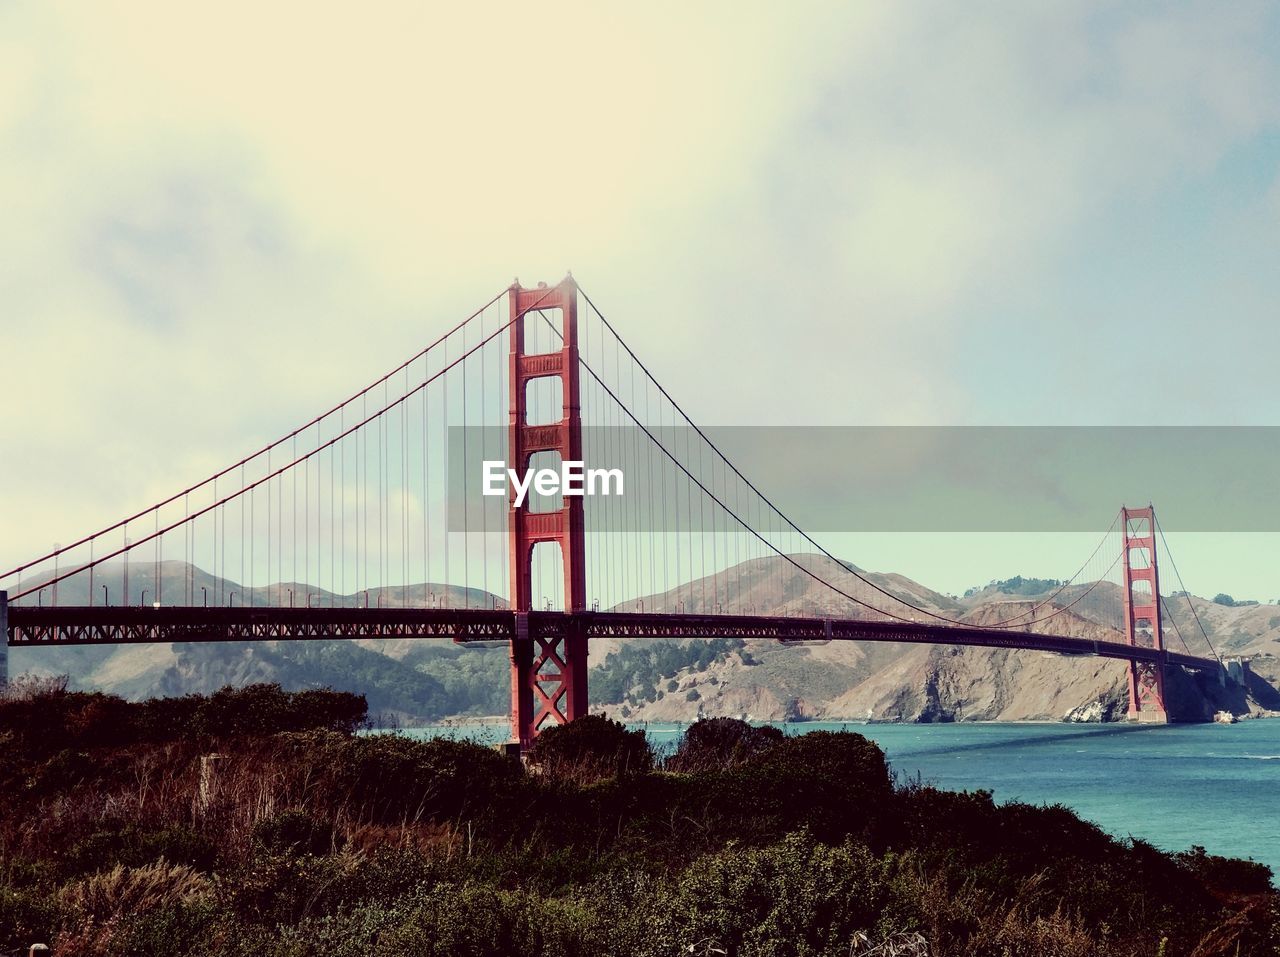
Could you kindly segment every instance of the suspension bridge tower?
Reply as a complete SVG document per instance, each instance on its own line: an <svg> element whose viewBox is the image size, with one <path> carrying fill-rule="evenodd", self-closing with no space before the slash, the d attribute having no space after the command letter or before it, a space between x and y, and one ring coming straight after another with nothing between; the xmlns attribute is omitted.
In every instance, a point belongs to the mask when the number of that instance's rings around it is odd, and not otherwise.
<svg viewBox="0 0 1280 957"><path fill-rule="evenodd" d="M513 489L508 500L508 543L511 566L512 607L516 615L516 633L510 644L512 676L512 738L524 752L542 729L551 723L565 723L587 713L587 640L580 616L565 614L557 624L545 621L531 631L529 613L533 609L532 569L535 549L558 552L563 571L565 613L580 613L586 610L585 547L583 498L565 495L559 511L531 512L528 499L517 508ZM510 317L508 465L523 475L535 453L556 453L562 461L582 461L582 441L577 314L578 286L570 276L554 287L523 288L517 283L510 288ZM552 424L529 424L529 386L535 379L559 379L562 417ZM531 354L526 352L526 324L541 321L558 312L559 350Z"/></svg>
<svg viewBox="0 0 1280 957"><path fill-rule="evenodd" d="M1129 720L1147 723L1168 723L1164 687L1164 643L1155 542L1155 522L1153 506L1141 508L1121 508L1125 634L1128 645L1153 648L1158 652L1156 661L1129 660Z"/></svg>

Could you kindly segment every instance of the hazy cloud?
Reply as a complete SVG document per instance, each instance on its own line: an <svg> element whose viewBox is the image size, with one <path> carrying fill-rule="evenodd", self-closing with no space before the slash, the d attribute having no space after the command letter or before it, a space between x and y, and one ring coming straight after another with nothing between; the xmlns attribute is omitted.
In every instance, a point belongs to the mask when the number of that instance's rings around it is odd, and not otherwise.
<svg viewBox="0 0 1280 957"><path fill-rule="evenodd" d="M1194 275L1154 244L1139 251L1109 287L1105 241L1209 202L1230 185L1227 160L1258 163L1261 183L1276 183L1275 155L1258 146L1278 126L1277 13L1266 3L1139 8L1127 4L737 4L441 8L405 3L360 10L285 4L206 7L135 1L75 7L13 3L0 8L0 285L8 403L0 498L7 505L0 556L15 560L205 474L376 376L517 275L529 282L573 271L687 407L706 423L958 423L1059 413L1058 395L1132 389L1098 352L1163 320L1156 347L1187 372L1156 383L1151 414L1250 400L1268 384L1189 354L1180 316L1206 288L1237 339L1266 335L1280 281L1252 268L1245 283L1210 253L1226 241L1257 249L1258 222L1240 213L1177 232L1200 261ZM1274 185L1260 188L1253 206L1279 208ZM1074 412L1088 420L1120 404L1109 399ZM1064 288L1089 306L1064 306Z"/></svg>

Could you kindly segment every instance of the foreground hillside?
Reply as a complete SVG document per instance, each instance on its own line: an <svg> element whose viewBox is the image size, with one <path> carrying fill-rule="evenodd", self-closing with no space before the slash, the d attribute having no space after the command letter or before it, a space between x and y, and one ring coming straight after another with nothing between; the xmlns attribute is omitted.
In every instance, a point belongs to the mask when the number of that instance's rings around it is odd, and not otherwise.
<svg viewBox="0 0 1280 957"><path fill-rule="evenodd" d="M0 953L47 941L57 955L434 955L454 957L707 955L791 957L1020 955L1208 957L1273 954L1280 945L1280 902L1264 866L1191 852L1169 855L1139 841L1116 841L1062 807L996 806L987 793L959 794L895 782L878 747L856 734L817 733L794 738L726 719L695 724L674 753L655 758L642 736L596 716L543 735L529 769L497 752L467 743L352 734L365 709L359 697L320 690L297 696L258 685L242 691L129 704L114 697L47 690L0 699Z"/></svg>
<svg viewBox="0 0 1280 957"><path fill-rule="evenodd" d="M793 645L759 641L742 647L705 642L600 641L591 646L593 704L633 720L692 721L705 714L773 720L791 718L916 721L963 720L1112 720L1125 716L1125 666L1122 662L1021 651L851 642ZM506 650L420 641L333 641L12 650L14 672L70 676L75 687L108 691L133 699L215 690L224 685L269 681L294 689L327 686L364 693L373 712L392 722L415 723L458 716L502 714L509 705ZM1249 656L1254 677L1247 688L1229 690L1179 674L1171 676L1170 707L1180 720L1203 720L1222 708L1238 714L1280 711L1280 606L1227 606L1196 598L1194 618L1185 600L1171 602L1172 646L1208 655L1200 623L1219 653ZM781 559L749 562L673 591L643 598L647 610L715 611L723 600L764 614L857 617L866 611ZM928 609L977 624L999 622L1046 599L1054 584L1014 578L952 599L901 576L861 572L875 586ZM1119 604L1118 588L1105 584L1086 596L1068 589L1059 599L1072 607L1036 627L1105 641L1119 638L1105 612ZM368 600L390 606L439 600L488 608L495 597L432 584L372 593ZM855 598L883 605L887 599L840 566L801 559ZM238 588L197 571L194 580L214 593ZM161 572L166 580L179 581L188 567L169 561ZM150 566L134 569L134 589L149 587ZM255 601L279 599L283 585L255 593Z"/></svg>

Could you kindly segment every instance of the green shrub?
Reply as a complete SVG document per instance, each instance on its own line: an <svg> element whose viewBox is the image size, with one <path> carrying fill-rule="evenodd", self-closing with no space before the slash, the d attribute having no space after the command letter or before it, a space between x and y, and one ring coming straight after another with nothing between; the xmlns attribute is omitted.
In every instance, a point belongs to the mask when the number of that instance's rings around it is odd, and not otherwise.
<svg viewBox="0 0 1280 957"><path fill-rule="evenodd" d="M887 795L892 789L892 781L883 751L873 742L861 735L849 732L814 731L806 734L784 737L772 747L762 750L753 764L760 768L780 771L809 779L822 779L874 795Z"/></svg>
<svg viewBox="0 0 1280 957"><path fill-rule="evenodd" d="M340 883L359 865L359 859L352 855L325 855L282 853L260 853L218 881L219 898L237 915L254 923L291 925L309 916L318 916L326 912L325 892Z"/></svg>
<svg viewBox="0 0 1280 957"><path fill-rule="evenodd" d="M635 952L658 954L701 952L715 946L730 954L767 954L773 957L847 957L854 932L875 927L887 902L886 864L856 843L833 847L816 843L807 834L794 834L771 846L748 850L729 850L697 860L671 882L663 884L655 902L631 920L633 944L640 945L646 932L653 938L646 949Z"/></svg>
<svg viewBox="0 0 1280 957"><path fill-rule="evenodd" d="M95 831L72 844L64 856L63 873L70 876L106 869L119 863L135 868L164 859L174 864L183 864L204 872L212 871L217 857L217 847L209 837L186 826L174 826L151 831L132 824L121 828Z"/></svg>
<svg viewBox="0 0 1280 957"><path fill-rule="evenodd" d="M377 914L395 910L392 904L432 890L450 866L409 851L383 851L368 856L348 851L329 855L259 853L250 862L226 874L219 882L219 897L226 908L242 922L284 927L316 922L356 910L363 910L368 923L380 925Z"/></svg>
<svg viewBox="0 0 1280 957"><path fill-rule="evenodd" d="M1266 893L1272 886L1272 869L1266 865L1251 861L1226 858L1208 854L1204 847L1195 845L1190 850L1174 855L1179 864L1205 883L1219 891L1238 894L1255 894Z"/></svg>
<svg viewBox="0 0 1280 957"><path fill-rule="evenodd" d="M86 781L91 781L101 773L100 767L87 752L67 749L59 751L34 767L30 775L23 783L28 790L36 794L52 794L68 790Z"/></svg>
<svg viewBox="0 0 1280 957"><path fill-rule="evenodd" d="M592 941L590 913L584 902L545 896L534 890L500 890L492 887L467 884L460 886L441 886L423 900L402 922L378 935L379 953L410 954L421 957L596 957L600 952Z"/></svg>
<svg viewBox="0 0 1280 957"><path fill-rule="evenodd" d="M237 952L223 948L218 940L225 932L219 926L220 911L212 901L203 899L163 905L139 914L128 915L120 921L111 939L112 953L140 957L170 957L175 954L224 954ZM261 952L261 945L247 940L241 953L248 955Z"/></svg>
<svg viewBox="0 0 1280 957"><path fill-rule="evenodd" d="M698 720L686 729L676 752L665 764L669 770L690 772L733 767L758 757L771 747L783 740L785 734L779 729L769 725L757 727L737 718L718 717Z"/></svg>
<svg viewBox="0 0 1280 957"><path fill-rule="evenodd" d="M121 748L144 742L163 742L202 737L262 736L283 732L319 729L350 733L365 724L367 707L364 696L328 690L284 691L276 684L256 684L237 689L228 687L207 696L191 695L132 703L111 694L66 691L56 687L28 695L0 698L0 733L5 733L9 751L36 761L63 753L80 753L102 748ZM63 767L49 766L47 787L60 787L73 783Z"/></svg>
<svg viewBox="0 0 1280 957"><path fill-rule="evenodd" d="M36 887L0 887L0 946L22 942L37 942L51 940L61 920L62 908L45 889Z"/></svg>
<svg viewBox="0 0 1280 957"><path fill-rule="evenodd" d="M252 836L254 845L270 853L324 854L334 849L338 842L332 822L318 819L303 809L292 808L260 820L253 827Z"/></svg>
<svg viewBox="0 0 1280 957"><path fill-rule="evenodd" d="M282 773L301 777L294 785L313 808L343 809L357 820L373 823L398 824L433 821L502 820L508 816L526 782L519 764L490 748L469 742L438 739L422 741L395 734L374 734L351 737L333 732L310 732L285 735L275 745L274 759L286 765Z"/></svg>
<svg viewBox="0 0 1280 957"><path fill-rule="evenodd" d="M653 768L653 753L643 731L629 730L623 725L602 715L588 714L566 724L549 727L538 736L529 755L530 763L560 777L577 776L586 779L647 773Z"/></svg>
<svg viewBox="0 0 1280 957"><path fill-rule="evenodd" d="M364 724L368 712L364 696L324 689L285 692L278 684L252 684L241 688L225 687L207 696L198 695L153 699L140 705L139 729L146 740L168 740L178 733L194 733L214 737L247 735L256 736L275 733L314 730L328 730L350 734Z"/></svg>

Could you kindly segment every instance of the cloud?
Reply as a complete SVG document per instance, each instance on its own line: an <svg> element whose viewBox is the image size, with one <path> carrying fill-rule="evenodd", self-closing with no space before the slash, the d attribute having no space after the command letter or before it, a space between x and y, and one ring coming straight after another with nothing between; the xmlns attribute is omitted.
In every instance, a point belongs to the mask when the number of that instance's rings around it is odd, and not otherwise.
<svg viewBox="0 0 1280 957"><path fill-rule="evenodd" d="M1264 4L1137 10L1122 5L682 4L441 7L395 2L362 11L299 4L191 6L137 1L70 8L13 4L0 17L0 202L8 213L0 244L8 409L0 501L10 505L0 556L16 559L205 475L376 377L516 275L529 282L573 270L652 366L699 419L713 422L962 422L976 402L955 366L958 349L976 337L990 351L1009 347L981 319L1014 291L1033 290L1122 203L1155 203L1275 124L1276 60L1265 53L1275 17Z"/></svg>
<svg viewBox="0 0 1280 957"><path fill-rule="evenodd" d="M1275 15L1260 5L1136 11L1120 6L1066 4L1019 7L920 5L885 23L875 42L827 64L821 81L798 98L793 124L763 161L768 193L749 206L742 232L761 237L730 268L742 276L765 277L764 296L754 280L734 314L743 320L733 337L720 338L711 326L704 346L747 381L778 381L780 370L806 370L784 378L793 391L787 400L761 389L749 411L782 422L807 413L807 421L964 421L972 412L971 383L954 376L957 351L975 339L989 350L1010 350L1009 329L991 327L991 318L1030 301L1035 314L1048 312L1035 291L1069 262L1086 262L1091 236L1110 232L1115 214L1146 216L1187 198L1169 194L1213 175L1216 164L1277 123L1277 62L1265 56L1264 37L1275 33ZM1046 329L1028 339L1053 351L1054 334ZM1087 274L1071 278L1087 289L1096 279ZM778 315L788 316L785 335L775 323ZM1043 364L1034 351L1017 359Z"/></svg>

